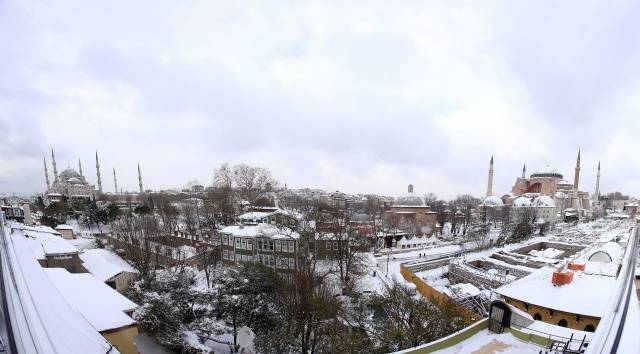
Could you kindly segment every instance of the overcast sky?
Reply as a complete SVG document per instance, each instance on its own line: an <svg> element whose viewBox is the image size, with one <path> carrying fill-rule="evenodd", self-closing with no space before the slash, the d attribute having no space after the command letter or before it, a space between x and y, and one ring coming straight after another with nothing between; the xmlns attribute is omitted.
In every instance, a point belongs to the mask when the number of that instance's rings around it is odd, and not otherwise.
<svg viewBox="0 0 640 354"><path fill-rule="evenodd" d="M50 164L50 148L55 149L59 171L81 158L89 182L96 183L94 151L99 150L105 191L113 190L111 168L117 168L121 188L136 190L136 163L141 164L146 189L181 187L193 179L210 185L214 168L226 161L264 166L291 188L304 187L398 195L412 182L419 193L433 192L444 199L463 193L484 195L489 157L495 155L495 192L508 193L525 162L529 173L550 166L572 181L577 149L582 148L582 189L593 192L597 162L602 160L602 189L640 195L639 129L640 125L640 3L618 1L513 2L454 2L268 1L71 1L57 2L0 0L0 194L44 192L43 155Z"/></svg>

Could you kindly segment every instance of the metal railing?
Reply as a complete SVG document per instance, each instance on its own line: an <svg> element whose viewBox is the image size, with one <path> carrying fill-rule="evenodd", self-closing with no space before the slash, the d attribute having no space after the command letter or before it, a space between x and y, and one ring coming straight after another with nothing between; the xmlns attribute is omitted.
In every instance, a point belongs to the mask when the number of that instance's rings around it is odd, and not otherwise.
<svg viewBox="0 0 640 354"><path fill-rule="evenodd" d="M623 334L629 307L634 305L637 306L637 300L634 290L634 281L639 229L639 225L637 223L630 236L617 280L614 294L607 306L604 317L600 321L586 353L618 353ZM637 336L637 333L627 333L626 335Z"/></svg>
<svg viewBox="0 0 640 354"><path fill-rule="evenodd" d="M10 285L6 278L6 270L8 270L7 256L4 212L0 211L0 296L2 296L0 310L0 353L6 353L10 354L17 353L16 345L13 328L10 317L7 299L8 299L8 286Z"/></svg>

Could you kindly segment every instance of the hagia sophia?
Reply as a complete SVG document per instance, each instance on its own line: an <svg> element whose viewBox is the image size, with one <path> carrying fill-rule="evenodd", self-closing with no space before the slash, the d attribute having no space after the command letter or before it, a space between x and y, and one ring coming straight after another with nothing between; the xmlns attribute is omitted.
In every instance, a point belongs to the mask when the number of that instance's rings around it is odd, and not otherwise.
<svg viewBox="0 0 640 354"><path fill-rule="evenodd" d="M517 208L524 207L531 207L535 209L537 218L554 223L559 213L561 217L573 217L580 218L595 210L600 206L598 201L600 177L600 162L598 164L595 193L591 201L589 192L579 190L581 154L579 150L577 158L573 183L565 180L563 175L555 170L549 169L532 173L527 179L526 174L526 164L523 168L521 176L517 178L510 192L500 197L493 194L493 187L494 161L492 156L490 162L488 177L487 192L482 204L483 208L497 208L507 205Z"/></svg>

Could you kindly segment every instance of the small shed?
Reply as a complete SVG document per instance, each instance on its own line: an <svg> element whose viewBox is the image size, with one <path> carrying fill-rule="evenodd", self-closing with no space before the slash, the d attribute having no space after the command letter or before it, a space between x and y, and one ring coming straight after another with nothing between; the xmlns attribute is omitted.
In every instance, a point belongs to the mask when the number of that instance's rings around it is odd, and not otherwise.
<svg viewBox="0 0 640 354"><path fill-rule="evenodd" d="M76 239L73 228L69 225L63 224L61 225L56 226L55 230L59 232L62 236L63 238L68 239Z"/></svg>

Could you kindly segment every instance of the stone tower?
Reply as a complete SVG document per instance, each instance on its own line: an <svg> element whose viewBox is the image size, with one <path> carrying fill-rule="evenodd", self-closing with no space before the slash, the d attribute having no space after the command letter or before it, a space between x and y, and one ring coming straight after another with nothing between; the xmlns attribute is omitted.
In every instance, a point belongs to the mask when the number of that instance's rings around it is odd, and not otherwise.
<svg viewBox="0 0 640 354"><path fill-rule="evenodd" d="M58 176L56 162L54 152L52 148L51 150L52 158L52 162L54 178L54 184L57 184L58 180Z"/></svg>
<svg viewBox="0 0 640 354"><path fill-rule="evenodd" d="M493 194L493 186L494 166L494 160L492 155L491 157L489 169L486 196L492 196Z"/></svg>
<svg viewBox="0 0 640 354"><path fill-rule="evenodd" d="M46 157L43 157L44 168L45 180L46 180L47 192L50 188L50 184L48 172L46 161Z"/></svg>
<svg viewBox="0 0 640 354"><path fill-rule="evenodd" d="M600 203L599 202L600 182L600 161L599 161L597 170L596 183L595 190L593 198L594 198L594 204Z"/></svg>
<svg viewBox="0 0 640 354"><path fill-rule="evenodd" d="M83 176L82 167L81 161L79 157L78 161L79 165L79 173L82 177Z"/></svg>
<svg viewBox="0 0 640 354"><path fill-rule="evenodd" d="M579 209L578 191L579 186L580 168L581 156L581 152L579 149L575 170L574 181L573 190L572 207L576 209Z"/></svg>
<svg viewBox="0 0 640 354"><path fill-rule="evenodd" d="M117 182L116 171L114 167L113 170L114 184L115 194L118 194L118 187Z"/></svg>
<svg viewBox="0 0 640 354"><path fill-rule="evenodd" d="M138 175L139 189L139 193L143 194L143 187L141 173L140 166L138 162Z"/></svg>
<svg viewBox="0 0 640 354"><path fill-rule="evenodd" d="M96 151L95 159L96 161L96 169L97 177L98 189L99 193L101 193L103 192L102 188L102 184L101 177L100 168L97 150Z"/></svg>

